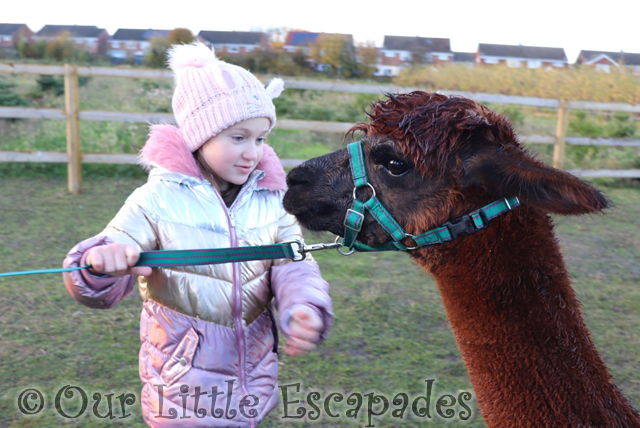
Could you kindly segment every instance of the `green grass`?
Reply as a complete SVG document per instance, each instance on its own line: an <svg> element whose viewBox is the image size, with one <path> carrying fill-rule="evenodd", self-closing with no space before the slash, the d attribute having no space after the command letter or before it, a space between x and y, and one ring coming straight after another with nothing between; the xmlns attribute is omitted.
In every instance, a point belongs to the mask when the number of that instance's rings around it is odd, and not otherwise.
<svg viewBox="0 0 640 428"><path fill-rule="evenodd" d="M0 426L9 428L76 426L83 427L144 426L139 409L138 334L141 300L135 291L110 311L91 310L75 302L65 291L59 274L0 278ZM433 280L401 253L358 254L345 258L332 251L315 254L325 278L330 282L336 321L331 337L315 352L295 359L283 354L280 365L280 385L301 384L301 393L289 386L289 400L304 400L308 391L321 393L320 405L330 392L343 393L345 402L350 393L383 395L389 399L404 391L412 400L426 392L426 380L435 379L432 398L472 390ZM637 409L640 405L640 288L640 188L620 185L616 180L597 182L617 205L605 216L557 218L557 231L590 330L616 382ZM137 167L84 166L83 194L76 196L67 193L65 166L0 164L0 272L59 267L66 252L80 240L98 233L116 212L132 190L146 181ZM390 416L393 404L385 417L372 420L375 427L408 426L449 426L484 427L478 408L471 399L471 418L467 421L440 418L431 407L431 420L401 420ZM63 419L52 406L56 395L65 385L77 385L88 393L89 407L78 419ZM133 415L122 419L118 404L114 408L114 420L101 420L92 416L93 393L136 394L137 403L126 410ZM345 414L353 405L331 403L331 408L343 417L299 422L295 426L367 426L366 419L346 419ZM16 403L20 392L37 387L45 397L46 405L39 415L23 416ZM261 426L278 427L295 421L281 419L285 410L282 403ZM330 241L332 236L311 234L306 239L311 242ZM63 409L70 414L79 410L70 398ZM289 416L303 403L288 405Z"/></svg>

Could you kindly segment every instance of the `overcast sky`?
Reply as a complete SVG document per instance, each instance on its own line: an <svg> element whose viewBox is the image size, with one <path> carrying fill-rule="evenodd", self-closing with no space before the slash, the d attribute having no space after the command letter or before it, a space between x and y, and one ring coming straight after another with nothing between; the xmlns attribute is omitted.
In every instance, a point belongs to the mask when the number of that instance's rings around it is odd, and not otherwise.
<svg viewBox="0 0 640 428"><path fill-rule="evenodd" d="M437 0L385 1L321 0L316 2L301 0L231 0L219 1L109 0L98 2L83 0L36 0L8 1L0 13L0 23L25 23L35 32L47 24L68 25L94 25L106 29L111 35L119 28L141 28L170 29L178 27L188 28L195 34L202 30L219 31L255 31L281 27L319 32L352 34L357 42L371 40L381 47L384 35L450 38L452 51L475 52L479 43L486 43L564 48L570 63L574 62L580 50L622 51L640 53L640 30L636 0L609 0L605 2L566 0Z"/></svg>

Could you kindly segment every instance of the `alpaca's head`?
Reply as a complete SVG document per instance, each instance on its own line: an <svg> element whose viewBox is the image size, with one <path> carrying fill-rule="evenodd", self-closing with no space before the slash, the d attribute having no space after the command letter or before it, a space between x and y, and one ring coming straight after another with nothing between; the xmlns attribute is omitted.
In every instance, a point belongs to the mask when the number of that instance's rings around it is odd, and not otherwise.
<svg viewBox="0 0 640 428"><path fill-rule="evenodd" d="M352 128L352 132L361 131L364 135L362 142L367 174L379 200L407 233L419 234L501 198L518 196L522 202L543 211L561 214L582 214L600 211L607 206L607 201L595 188L567 173L553 168L536 159L520 145L510 124L504 117L469 99L418 91L392 96L373 103L368 123L359 123ZM288 176L289 189L284 200L285 208L297 217L302 225L312 230L324 230L343 236L345 212L351 207L354 189L347 150L343 149L330 154L310 160L290 172ZM370 215L366 215L359 240L368 245L376 246L389 241L390 237ZM368 188L360 188L357 193L360 200L365 201L372 194Z"/></svg>

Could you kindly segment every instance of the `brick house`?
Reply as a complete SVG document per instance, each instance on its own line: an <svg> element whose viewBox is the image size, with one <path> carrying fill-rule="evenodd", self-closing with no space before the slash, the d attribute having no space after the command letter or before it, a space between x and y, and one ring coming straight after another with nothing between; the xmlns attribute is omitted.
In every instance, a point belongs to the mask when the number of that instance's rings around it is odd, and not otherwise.
<svg viewBox="0 0 640 428"><path fill-rule="evenodd" d="M197 36L200 41L209 47L213 47L217 55L232 56L242 56L253 51L268 48L268 34L260 32L224 31L200 31Z"/></svg>
<svg viewBox="0 0 640 428"><path fill-rule="evenodd" d="M450 47L450 39L442 38L413 37L397 36L390 36L384 35L383 47L379 49L380 55L378 69L375 75L380 76L396 76L401 69L412 63L431 63L435 65L452 62L454 55Z"/></svg>
<svg viewBox="0 0 640 428"><path fill-rule="evenodd" d="M640 53L615 52L593 51L581 50L575 63L583 66L593 68L600 71L609 73L613 67L625 67L630 69L635 74L640 74Z"/></svg>
<svg viewBox="0 0 640 428"><path fill-rule="evenodd" d="M151 44L151 40L156 37L162 38L166 38L171 30L143 29L119 29L107 40L107 53L113 63L121 63L128 59L132 59L136 63L141 63Z"/></svg>
<svg viewBox="0 0 640 428"><path fill-rule="evenodd" d="M531 46L513 45L481 44L481 42L475 55L475 65L497 65L499 64L514 68L528 68L532 69L552 67L561 68L567 68L569 65L565 52L563 48L535 47Z"/></svg>
<svg viewBox="0 0 640 428"><path fill-rule="evenodd" d="M30 42L32 37L33 33L26 24L14 24L0 23L0 51L5 54L14 55L17 53L15 48L19 41Z"/></svg>
<svg viewBox="0 0 640 428"><path fill-rule="evenodd" d="M92 54L97 54L106 53L107 47L107 41L109 36L108 32L104 29L99 28L95 26L61 25L46 25L33 36L33 40L39 40L52 41L63 34L67 34L70 39L86 51Z"/></svg>

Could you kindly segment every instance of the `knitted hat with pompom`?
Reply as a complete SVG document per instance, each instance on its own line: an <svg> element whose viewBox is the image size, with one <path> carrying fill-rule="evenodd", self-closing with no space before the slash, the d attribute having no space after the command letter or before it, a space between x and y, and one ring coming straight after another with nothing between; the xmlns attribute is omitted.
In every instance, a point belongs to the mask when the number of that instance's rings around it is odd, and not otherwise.
<svg viewBox="0 0 640 428"><path fill-rule="evenodd" d="M266 88L253 74L242 68L217 59L213 51L201 43L197 42L187 45L175 45L168 52L168 66L174 73L176 87L172 101L174 115L183 134L186 144L191 152L198 150L206 141L234 124L247 119L263 117L270 119L270 130L276 124L275 107L272 100L280 95L284 87L283 81L277 78L272 80Z"/></svg>

